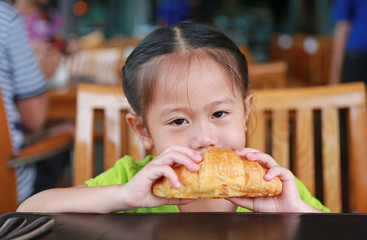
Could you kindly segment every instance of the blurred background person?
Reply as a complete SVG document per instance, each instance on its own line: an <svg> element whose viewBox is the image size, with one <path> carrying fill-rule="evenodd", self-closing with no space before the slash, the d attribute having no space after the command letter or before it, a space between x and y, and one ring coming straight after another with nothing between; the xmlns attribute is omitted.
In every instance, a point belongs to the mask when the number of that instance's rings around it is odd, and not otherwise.
<svg viewBox="0 0 367 240"><path fill-rule="evenodd" d="M197 8L200 1L196 0L163 0L158 4L156 14L156 26L168 26L176 24L185 21L194 19L198 17L197 12Z"/></svg>
<svg viewBox="0 0 367 240"><path fill-rule="evenodd" d="M28 35L31 44L34 50L50 47L54 47L62 51L64 50L64 43L62 35L63 23L62 17L57 10L52 8L48 3L48 0L16 0L14 5L18 10L24 20L24 22Z"/></svg>
<svg viewBox="0 0 367 240"><path fill-rule="evenodd" d="M8 3L4 1L0 1L0 24L1 28L0 35L0 86L7 115L14 155L23 147L41 135L68 131L73 132L73 128L65 127L57 127L47 132L44 130L48 110L47 85L45 78L38 66L30 45L24 28L23 21L16 10ZM56 186L59 176L69 159L63 154L56 158L48 159L42 163L32 164L16 168L16 172L18 188L18 201L21 202L31 195L44 189Z"/></svg>
<svg viewBox="0 0 367 240"><path fill-rule="evenodd" d="M50 8L46 0L16 0L14 6L17 8L23 19L32 48L42 69L44 74L47 78L51 78L56 71L60 58L60 52L64 50L64 43L61 36L62 24L63 26L61 15L57 11Z"/></svg>
<svg viewBox="0 0 367 240"><path fill-rule="evenodd" d="M363 81L367 84L367 5L367 1L363 0L334 0L332 11L332 16L335 22L334 36L333 51L332 55L330 76L329 83L333 84L344 82Z"/></svg>
<svg viewBox="0 0 367 240"><path fill-rule="evenodd" d="M61 62L62 55L66 54L68 49L67 44L63 36L63 32L64 22L61 14L49 4L48 0L14 0L14 5L18 10L23 19L29 40L38 62L46 78L47 78L49 87L63 87L68 84L69 76L66 68Z"/></svg>

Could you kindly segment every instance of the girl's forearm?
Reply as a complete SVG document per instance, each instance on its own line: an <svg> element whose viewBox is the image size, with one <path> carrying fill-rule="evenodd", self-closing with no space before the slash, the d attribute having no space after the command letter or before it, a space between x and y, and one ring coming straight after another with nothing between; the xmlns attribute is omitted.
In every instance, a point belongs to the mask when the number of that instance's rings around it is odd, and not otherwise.
<svg viewBox="0 0 367 240"><path fill-rule="evenodd" d="M21 212L72 212L95 213L104 213L120 211L129 209L129 205L127 202L124 192L124 185L109 185L111 186L91 187L83 187L61 188L47 190L39 193L31 197L22 203L17 210Z"/></svg>

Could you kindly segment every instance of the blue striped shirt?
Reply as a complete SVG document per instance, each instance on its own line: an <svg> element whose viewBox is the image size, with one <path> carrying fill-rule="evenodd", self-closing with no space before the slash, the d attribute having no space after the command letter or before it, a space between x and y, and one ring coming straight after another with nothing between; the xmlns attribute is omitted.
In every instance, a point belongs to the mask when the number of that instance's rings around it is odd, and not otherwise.
<svg viewBox="0 0 367 240"><path fill-rule="evenodd" d="M17 99L24 99L36 96L46 91L46 81L36 61L30 46L23 24L22 20L18 13L12 6L5 2L0 1L0 86L7 115L14 155L20 150L24 142L22 131L19 128L21 121L20 116L15 103ZM16 168L18 188L18 201L22 202L33 192L36 173L36 169L34 165Z"/></svg>

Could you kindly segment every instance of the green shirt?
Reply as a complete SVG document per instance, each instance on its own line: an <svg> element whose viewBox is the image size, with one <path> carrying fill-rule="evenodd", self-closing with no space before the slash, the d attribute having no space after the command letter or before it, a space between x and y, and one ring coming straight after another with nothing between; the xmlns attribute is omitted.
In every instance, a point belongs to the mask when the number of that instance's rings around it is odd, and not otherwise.
<svg viewBox="0 0 367 240"><path fill-rule="evenodd" d="M140 161L135 161L131 156L126 156L121 159L117 161L113 167L94 178L90 179L85 182L89 187L111 185L122 184L126 183L139 171L155 157L149 156L144 159ZM326 212L330 212L330 210L324 206L321 202L312 196L305 186L300 180L296 178L296 182L299 192L301 199L306 202L318 209ZM177 205L165 205L160 207L150 208L143 208L128 210L122 212L129 213L156 213L179 212L179 209ZM250 210L237 206L236 212L251 212Z"/></svg>

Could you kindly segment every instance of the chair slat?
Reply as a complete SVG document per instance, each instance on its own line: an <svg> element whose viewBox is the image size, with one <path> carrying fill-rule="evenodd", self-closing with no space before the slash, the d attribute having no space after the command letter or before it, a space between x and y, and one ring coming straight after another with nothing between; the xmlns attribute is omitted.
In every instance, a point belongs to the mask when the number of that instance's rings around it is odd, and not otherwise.
<svg viewBox="0 0 367 240"><path fill-rule="evenodd" d="M353 127L351 124L348 124L348 139L350 148L348 153L349 155L349 175L356 177L350 179L349 188L350 188L351 196L349 200L352 206L355 206L355 209L350 209L350 211L356 211L357 208L361 212L367 212L367 192L363 191L360 191L360 189L367 189L367 173L366 175L367 164L365 152L365 148L358 146L363 146L367 147L367 127L365 123L367 122L367 112L365 107L358 107L352 108L348 111L348 117L347 119L348 123L353 123Z"/></svg>
<svg viewBox="0 0 367 240"><path fill-rule="evenodd" d="M103 165L105 169L112 167L117 160L125 155L131 155L134 159L139 160L145 157L146 153L139 138L132 140L133 135L122 116L125 116L129 109L129 105L121 88L115 86L111 86L91 84L78 84L77 99L78 103L76 127L77 131L75 139L74 172L74 185L82 184L90 178L94 177L93 158L93 139L95 135L94 131L93 114L94 110L103 110L105 114L104 118L95 115L97 123L104 122L104 153L105 155L103 159L96 159L96 161L103 161Z"/></svg>
<svg viewBox="0 0 367 240"><path fill-rule="evenodd" d="M318 175L322 170L322 176L324 203L333 212L342 212L343 200L348 198L348 211L367 213L367 175L365 171L367 164L366 158L367 154L367 145L366 92L365 83L358 83L347 83L330 86L320 86L299 88L267 89L258 89L253 91L254 97L254 104L258 112L290 111L291 123L295 122L296 130L295 137L290 138L292 147L291 166L293 171L314 195L316 186L320 186ZM349 173L347 173L348 179L341 179L342 173L346 175L345 169L341 169L339 121L339 110L347 109L349 114L347 124L348 133L347 144L349 156L347 160ZM314 134L312 113L311 109L321 109L322 114L321 135L322 169L318 169L319 165L315 163L315 151ZM262 142L270 138L274 144L278 144L280 138L286 138L280 133L275 136L261 125L254 128L254 137L260 137L255 142ZM349 185L348 191L342 191L342 181L348 181ZM285 128L280 124L273 123L274 131ZM280 163L281 159L274 148L273 157ZM258 116L256 121L261 122L262 115ZM295 118L292 113L296 112Z"/></svg>
<svg viewBox="0 0 367 240"><path fill-rule="evenodd" d="M260 111L255 112L257 113L251 112L250 117L249 124L247 124L248 128L246 136L247 136L247 146L253 148L257 149L262 152L266 152L266 130L265 132L266 127L266 123L265 116L264 112Z"/></svg>
<svg viewBox="0 0 367 240"><path fill-rule="evenodd" d="M120 113L120 118L121 120L120 125L121 123L120 130L121 131L120 135L122 138L126 136L128 136L128 132L130 127L129 126L126 121L126 116L128 112L127 111L123 111L121 112ZM121 140L120 142L121 156L124 156L128 154L128 142L126 141Z"/></svg>
<svg viewBox="0 0 367 240"><path fill-rule="evenodd" d="M117 160L121 157L121 118L120 109L105 109L104 129L105 127L104 134L104 169L106 170L112 167Z"/></svg>
<svg viewBox="0 0 367 240"><path fill-rule="evenodd" d="M272 145L272 154L274 158L278 163L281 166L288 168L290 167L289 156L289 126L288 111L282 110L276 110L278 111L273 111L273 121L272 130L273 134Z"/></svg>
<svg viewBox="0 0 367 240"><path fill-rule="evenodd" d="M75 146L74 159L85 159L82 161L74 161L74 185L79 185L84 183L84 181L94 174L94 155L93 157L94 150L93 137L94 129L94 125L93 121L94 117L94 113L92 109L87 106L78 104L77 110L78 112L78 116L76 120L76 124L80 126L81 124L84 128L76 128L76 138L79 141L75 141ZM79 101L80 97L78 95Z"/></svg>
<svg viewBox="0 0 367 240"><path fill-rule="evenodd" d="M323 179L324 187L324 195L325 203L332 211L337 212L341 212L342 208L341 201L341 173L340 148L339 123L339 119L338 110L334 108L326 108L321 110L322 124L322 143L323 147L322 154Z"/></svg>
<svg viewBox="0 0 367 240"><path fill-rule="evenodd" d="M297 111L296 116L296 142L295 159L297 159L294 164L294 173L305 185L314 197L316 192L315 187L315 173L314 150L314 140L313 115L311 109L302 109Z"/></svg>

